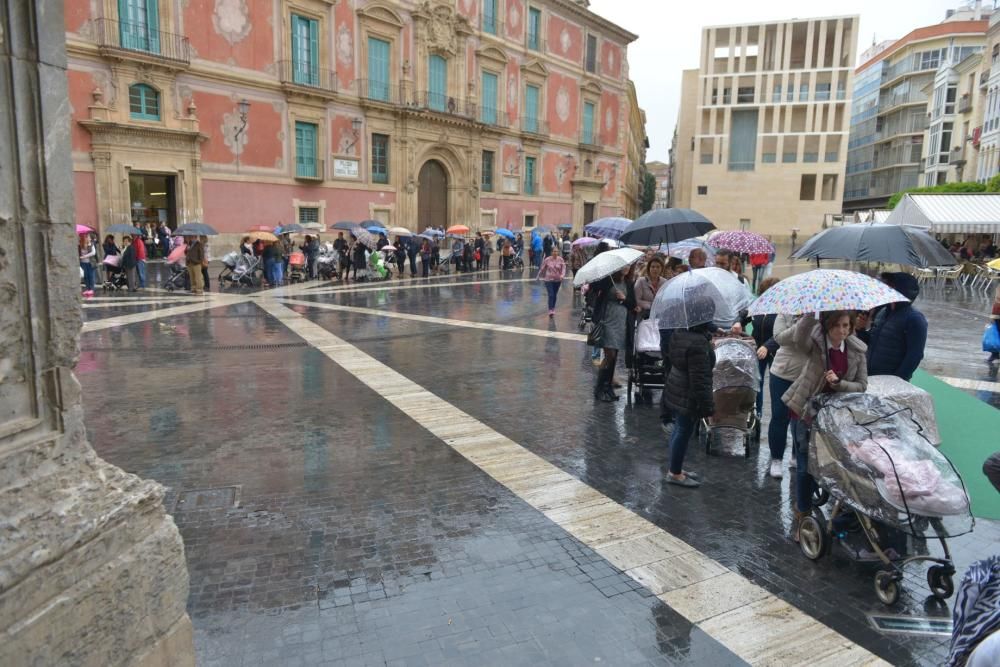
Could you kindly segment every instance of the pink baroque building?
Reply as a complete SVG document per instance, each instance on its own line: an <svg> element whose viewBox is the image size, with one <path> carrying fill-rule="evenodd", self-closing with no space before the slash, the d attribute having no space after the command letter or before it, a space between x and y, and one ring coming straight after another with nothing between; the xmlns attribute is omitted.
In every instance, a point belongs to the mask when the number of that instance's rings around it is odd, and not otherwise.
<svg viewBox="0 0 1000 667"><path fill-rule="evenodd" d="M635 36L589 11L586 0L64 0L69 56L69 85L78 222L102 229L115 222L150 224L203 220L225 233L236 234L254 224L375 220L412 229L461 223L476 228L571 224L577 229L594 218L621 214L631 136L626 51Z"/></svg>

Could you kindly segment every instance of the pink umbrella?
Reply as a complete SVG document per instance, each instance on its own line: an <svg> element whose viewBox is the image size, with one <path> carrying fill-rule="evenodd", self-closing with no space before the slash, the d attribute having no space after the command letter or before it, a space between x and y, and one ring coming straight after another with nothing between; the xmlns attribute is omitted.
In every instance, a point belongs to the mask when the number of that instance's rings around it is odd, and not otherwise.
<svg viewBox="0 0 1000 667"><path fill-rule="evenodd" d="M169 263L176 263L184 259L186 250L186 245L182 243L176 247L168 254L167 261Z"/></svg>
<svg viewBox="0 0 1000 667"><path fill-rule="evenodd" d="M572 243L572 246L577 247L584 246L584 247L598 244L601 240L596 238L590 237L581 237Z"/></svg>
<svg viewBox="0 0 1000 667"><path fill-rule="evenodd" d="M93 229L87 226L80 224L76 224L76 233L79 235L88 234L94 231Z"/></svg>
<svg viewBox="0 0 1000 667"><path fill-rule="evenodd" d="M714 235L708 239L708 244L716 248L729 250L741 254L769 254L774 252L774 247L764 236L748 231L726 231Z"/></svg>

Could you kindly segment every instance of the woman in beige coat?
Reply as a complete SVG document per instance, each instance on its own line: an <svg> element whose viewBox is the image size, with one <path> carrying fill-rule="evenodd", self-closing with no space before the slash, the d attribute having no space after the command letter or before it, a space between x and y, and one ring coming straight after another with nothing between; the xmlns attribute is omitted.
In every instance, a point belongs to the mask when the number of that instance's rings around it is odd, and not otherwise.
<svg viewBox="0 0 1000 667"><path fill-rule="evenodd" d="M782 400L790 411L794 453L797 460L795 522L793 538L798 541L798 528L801 518L812 509L812 497L815 490L815 481L808 471L808 448L811 417L808 403L817 395L830 392L864 392L867 388L867 346L854 335L855 314L843 311L821 313L819 323L812 315L801 318L795 326L782 332L774 338L782 346L791 348L805 357L805 363L797 378L783 395Z"/></svg>

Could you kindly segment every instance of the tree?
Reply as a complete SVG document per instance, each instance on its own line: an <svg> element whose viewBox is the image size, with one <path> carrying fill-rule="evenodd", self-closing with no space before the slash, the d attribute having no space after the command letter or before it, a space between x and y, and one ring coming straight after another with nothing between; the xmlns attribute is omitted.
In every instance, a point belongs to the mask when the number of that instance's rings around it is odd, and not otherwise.
<svg viewBox="0 0 1000 667"><path fill-rule="evenodd" d="M655 176L648 171L644 170L640 196L640 214L651 210L655 202L656 196L656 189L657 185Z"/></svg>
<svg viewBox="0 0 1000 667"><path fill-rule="evenodd" d="M955 183L949 183L933 186L928 186L913 188L895 193L889 200L887 204L887 209L893 210L905 194L914 193L976 193L989 191L987 185L976 182L957 182ZM1000 182L996 185L1000 188Z"/></svg>
<svg viewBox="0 0 1000 667"><path fill-rule="evenodd" d="M995 193L1000 191L1000 174L998 174L989 179L986 184L986 192Z"/></svg>

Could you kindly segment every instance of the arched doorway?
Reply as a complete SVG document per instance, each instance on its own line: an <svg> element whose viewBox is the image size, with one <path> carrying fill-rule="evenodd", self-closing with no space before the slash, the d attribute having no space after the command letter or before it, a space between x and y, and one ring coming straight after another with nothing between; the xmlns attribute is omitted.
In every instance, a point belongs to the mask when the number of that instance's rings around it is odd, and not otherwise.
<svg viewBox="0 0 1000 667"><path fill-rule="evenodd" d="M443 165L435 160L429 160L421 168L419 174L418 211L418 230L423 230L430 226L449 227L448 210L448 175Z"/></svg>

